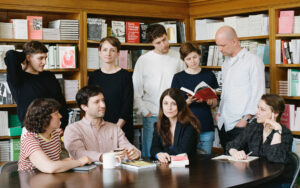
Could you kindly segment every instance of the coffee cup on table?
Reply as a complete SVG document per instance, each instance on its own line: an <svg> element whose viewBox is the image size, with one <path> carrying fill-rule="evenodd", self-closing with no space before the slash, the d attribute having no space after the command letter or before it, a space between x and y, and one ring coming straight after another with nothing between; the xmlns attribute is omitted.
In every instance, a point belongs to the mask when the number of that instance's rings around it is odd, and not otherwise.
<svg viewBox="0 0 300 188"><path fill-rule="evenodd" d="M114 166L119 166L121 164L121 160L120 156L116 156L115 153L104 153L102 157L103 161L103 168L107 169L111 169L116 167Z"/></svg>

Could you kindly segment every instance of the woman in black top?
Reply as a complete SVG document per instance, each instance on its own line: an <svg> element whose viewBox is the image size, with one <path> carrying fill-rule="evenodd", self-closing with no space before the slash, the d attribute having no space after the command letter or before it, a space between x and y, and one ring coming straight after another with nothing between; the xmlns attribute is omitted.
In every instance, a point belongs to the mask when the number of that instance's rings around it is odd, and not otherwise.
<svg viewBox="0 0 300 188"><path fill-rule="evenodd" d="M164 91L160 99L160 105L157 125L155 126L150 153L153 158L157 158L161 163L167 163L170 159L170 155L175 155L183 153L186 153L190 156L196 153L196 147L200 133L199 128L200 124L198 119L192 113L187 104L184 96L180 90L175 88L171 88Z"/></svg>
<svg viewBox="0 0 300 188"><path fill-rule="evenodd" d="M133 87L131 74L127 71L117 66L115 62L119 55L119 52L121 48L121 44L117 38L113 37L107 37L100 40L99 50L99 54L104 63L103 67L93 72L89 76L88 85L96 85L100 86L103 91L104 96L106 104L106 112L103 120L110 122L115 123L122 128L128 140L132 143L133 139L133 121L132 117L133 107Z"/></svg>
<svg viewBox="0 0 300 188"><path fill-rule="evenodd" d="M282 177L279 178L281 182L286 182L291 177L290 173L293 172L290 168L291 162L289 153L291 152L293 137L289 129L279 123L281 116L284 111L285 107L284 99L278 95L272 94L267 94L262 96L261 100L259 101L258 108L255 119L248 124L243 132L234 140L228 143L226 147L226 152L232 156L236 159L241 160L247 158L247 153L252 151L251 155L255 156L264 157L271 162L286 163L286 167Z"/></svg>
<svg viewBox="0 0 300 188"><path fill-rule="evenodd" d="M12 93L13 97L17 104L17 112L20 122L23 123L27 109L29 105L34 99L41 98L52 98L57 100L62 106L59 112L60 112L62 116L61 123L61 128L65 128L68 122L68 114L66 102L61 90L59 83L55 77L52 73L48 71L44 71L44 67L46 63L47 54L48 50L43 44L37 41L31 41L24 44L23 52L18 52L13 50L7 51L5 59L5 63L7 67L7 81L10 89Z"/></svg>

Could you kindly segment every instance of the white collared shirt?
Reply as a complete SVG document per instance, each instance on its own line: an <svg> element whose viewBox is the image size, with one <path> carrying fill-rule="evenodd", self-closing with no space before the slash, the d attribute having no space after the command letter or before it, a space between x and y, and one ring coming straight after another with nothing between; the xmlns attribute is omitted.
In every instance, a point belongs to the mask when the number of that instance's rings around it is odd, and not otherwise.
<svg viewBox="0 0 300 188"><path fill-rule="evenodd" d="M218 119L218 126L221 130L223 123L225 126L225 131L231 131L242 117L243 115L250 114L255 115L257 109L257 105L261 97L265 92L265 80L264 65L261 59L256 55L249 52L245 49L243 49L234 57L226 57L225 61L222 66L222 75L223 85L221 97L221 101L219 107L219 112L221 115Z"/></svg>
<svg viewBox="0 0 300 188"><path fill-rule="evenodd" d="M185 66L184 62L180 60L179 53L170 49L167 54L157 54L152 50L141 56L139 58L135 66L133 75L134 95L134 104L137 109L139 114L145 116L149 113L155 116L159 115L158 114L159 108L159 100L162 93L166 89L171 87L171 84L174 74L183 70Z"/></svg>

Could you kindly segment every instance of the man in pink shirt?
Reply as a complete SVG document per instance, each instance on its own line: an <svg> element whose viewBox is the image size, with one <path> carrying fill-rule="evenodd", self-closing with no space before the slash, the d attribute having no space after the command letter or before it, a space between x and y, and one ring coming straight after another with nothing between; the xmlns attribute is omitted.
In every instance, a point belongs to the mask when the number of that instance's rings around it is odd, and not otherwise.
<svg viewBox="0 0 300 188"><path fill-rule="evenodd" d="M124 133L120 127L115 124L108 122L104 121L103 119L105 112L105 103L103 94L101 89L97 86L86 86L79 90L76 96L76 101L78 105L85 113L84 117L79 121L74 123L67 126L64 133L64 141L65 147L68 151L71 157L77 159L85 155L91 158L93 162L98 161L102 161L102 155L108 152L112 152L117 149L119 150L114 153L122 159L126 156L131 160L140 158L141 152L128 141Z"/></svg>

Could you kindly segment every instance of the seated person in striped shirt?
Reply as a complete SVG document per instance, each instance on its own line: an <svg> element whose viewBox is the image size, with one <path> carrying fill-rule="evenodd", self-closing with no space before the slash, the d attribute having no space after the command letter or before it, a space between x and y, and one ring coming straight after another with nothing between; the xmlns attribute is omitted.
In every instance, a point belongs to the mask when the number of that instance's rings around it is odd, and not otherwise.
<svg viewBox="0 0 300 188"><path fill-rule="evenodd" d="M76 95L76 100L77 104L85 113L84 117L81 120L67 126L64 133L64 141L65 147L68 151L71 157L77 159L85 155L89 156L93 162L98 161L102 161L102 154L109 152L113 152L123 160L126 155L129 160L137 159L141 156L141 152L129 142L121 128L116 124L105 121L103 118L105 114L106 107L104 99L103 93L99 86L90 85L80 89Z"/></svg>
<svg viewBox="0 0 300 188"><path fill-rule="evenodd" d="M25 133L21 141L20 152L20 158L18 164L18 171L31 170L36 168L41 171L47 173L57 173L66 171L70 169L78 166L82 166L86 164L91 163L91 159L87 156L83 156L77 160L71 158L67 158L63 160L60 160L61 147L60 136L60 131L59 131L61 115L58 111L61 105L57 101L53 99L45 98L40 98L33 101L28 108L24 121L24 125L28 132Z"/></svg>

